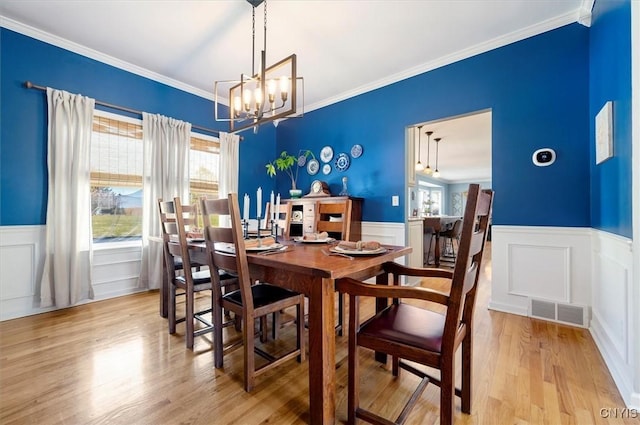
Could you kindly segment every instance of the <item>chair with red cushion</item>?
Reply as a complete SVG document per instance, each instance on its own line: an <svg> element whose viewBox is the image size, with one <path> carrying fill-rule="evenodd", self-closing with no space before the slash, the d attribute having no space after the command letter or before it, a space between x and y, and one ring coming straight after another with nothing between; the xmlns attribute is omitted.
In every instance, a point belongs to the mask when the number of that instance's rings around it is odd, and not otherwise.
<svg viewBox="0 0 640 425"><path fill-rule="evenodd" d="M386 263L383 271L392 276L393 286L367 284L350 278L339 279L336 284L339 291L348 294L350 298L349 329L349 344L348 423L353 425L357 418L376 424L403 423L430 381L440 387L440 425L452 425L456 394L461 398L461 410L465 413L471 412L471 392L473 317L476 291L493 199L493 192L489 190L480 191L479 185L471 184L463 221L457 260L453 270L426 268L409 268L396 263ZM397 377L401 368L423 379L394 423L361 407L359 401L359 346L392 356L392 374ZM450 281L450 293L444 293L422 287L400 286L401 276L415 276L425 278L444 278ZM359 313L360 297L375 297L383 307L387 299L393 299L392 303L361 324ZM455 359L458 346L462 346L462 389L455 388ZM434 378L406 360L440 370L440 378ZM413 299L428 301L427 306L416 306L403 301Z"/></svg>

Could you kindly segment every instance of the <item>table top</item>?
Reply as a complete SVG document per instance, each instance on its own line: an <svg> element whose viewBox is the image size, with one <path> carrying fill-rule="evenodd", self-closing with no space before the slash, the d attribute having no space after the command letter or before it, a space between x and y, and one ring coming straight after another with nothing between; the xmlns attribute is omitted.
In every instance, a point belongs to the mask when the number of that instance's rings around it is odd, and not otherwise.
<svg viewBox="0 0 640 425"><path fill-rule="evenodd" d="M408 254L412 251L411 247L387 245L382 245L387 251L383 253L374 255L355 255L348 258L333 255L329 256L322 251L328 252L333 245L317 243L302 243L279 239L279 243L288 247L285 251L263 255L259 252L247 252L248 263L302 274L333 279L337 279L351 275L355 272L390 261ZM204 249L205 243L191 243L192 246Z"/></svg>

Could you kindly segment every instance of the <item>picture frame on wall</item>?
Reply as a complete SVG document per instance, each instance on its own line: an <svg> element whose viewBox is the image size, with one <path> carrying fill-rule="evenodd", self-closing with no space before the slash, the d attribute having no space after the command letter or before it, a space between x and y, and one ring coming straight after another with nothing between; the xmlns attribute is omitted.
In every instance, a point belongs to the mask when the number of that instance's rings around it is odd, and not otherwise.
<svg viewBox="0 0 640 425"><path fill-rule="evenodd" d="M613 115L612 101L607 101L595 117L595 140L596 164L600 164L607 159L613 156L612 121Z"/></svg>

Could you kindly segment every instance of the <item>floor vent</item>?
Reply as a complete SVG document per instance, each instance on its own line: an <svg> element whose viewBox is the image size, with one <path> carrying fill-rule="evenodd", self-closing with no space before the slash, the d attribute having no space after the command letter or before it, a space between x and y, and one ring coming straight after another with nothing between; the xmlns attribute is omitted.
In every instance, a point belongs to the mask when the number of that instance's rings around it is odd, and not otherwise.
<svg viewBox="0 0 640 425"><path fill-rule="evenodd" d="M531 298L530 301L529 316L532 317L584 327L588 327L588 309L584 306L563 304L550 301L535 299Z"/></svg>

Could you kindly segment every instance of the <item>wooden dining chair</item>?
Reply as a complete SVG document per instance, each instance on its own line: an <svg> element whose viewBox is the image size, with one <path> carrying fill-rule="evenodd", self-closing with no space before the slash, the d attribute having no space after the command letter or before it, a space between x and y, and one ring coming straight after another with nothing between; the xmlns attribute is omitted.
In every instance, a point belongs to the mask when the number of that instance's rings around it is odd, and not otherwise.
<svg viewBox="0 0 640 425"><path fill-rule="evenodd" d="M329 202L321 201L317 203L316 224L316 232L327 232L329 236L339 240L350 240L351 219L352 201L348 199L341 201L333 201Z"/></svg>
<svg viewBox="0 0 640 425"><path fill-rule="evenodd" d="M284 202L279 205L279 209L276 213L276 219L278 227L278 234L287 240L289 237L289 232L291 217L292 205L288 202ZM271 217L271 212L272 208L276 208L276 206L272 206L269 201L266 206L265 213L265 217ZM270 220L266 218L266 224L265 229L271 230L272 225Z"/></svg>
<svg viewBox="0 0 640 425"><path fill-rule="evenodd" d="M316 232L327 232L329 236L339 240L350 241L350 239L352 201L349 199L338 202L334 201L328 202L319 201L317 205L317 211ZM336 329L339 336L343 336L343 328L345 312L344 299L344 295L338 293L338 322Z"/></svg>
<svg viewBox="0 0 640 425"><path fill-rule="evenodd" d="M209 270L194 271L190 257L187 239L187 232L189 227L196 223L197 218L191 205L182 205L178 196L172 201L158 200L158 205L162 232L164 255L168 288L168 322L170 334L175 334L177 323L186 322L186 344L188 349L193 349L195 337L212 331L212 323L204 317L212 311L211 307L199 311L195 310L195 296L198 292L211 290L211 280ZM177 319L176 310L176 297L178 289L182 290L185 296L185 316ZM195 320L204 325L196 330Z"/></svg>
<svg viewBox="0 0 640 425"><path fill-rule="evenodd" d="M387 263L383 266L384 272L391 275L393 284L389 286L368 284L349 278L339 279L336 284L339 291L349 294L350 300L349 326L348 423L353 425L358 418L374 424L403 423L430 381L440 387L440 425L452 425L454 418L455 395L461 397L461 410L465 413L471 413L471 393L473 330L473 315L477 286L493 199L493 192L489 190L480 191L478 184L471 184L469 188L469 194L465 211L457 261L453 270L426 268L409 268L396 263ZM392 356L392 374L397 377L401 368L423 378L394 423L359 406L359 346ZM400 284L401 276L416 276L426 278L442 278L450 280L449 294L422 287L407 287ZM385 304L390 297L393 302L360 325L359 310L359 297L374 297ZM455 388L455 364L456 350L462 345L462 389ZM405 361L414 362L440 371L440 378L435 378ZM406 299L427 300L429 308L405 303Z"/></svg>
<svg viewBox="0 0 640 425"><path fill-rule="evenodd" d="M238 203L237 194L231 192L226 199L211 200L201 199L201 206L204 222L204 233L209 267L212 271L214 292L213 318L214 328L214 364L218 369L223 366L224 345L221 322L222 318L222 309L232 311L242 319L242 340L244 348L244 389L248 392L252 390L257 376L291 359L296 357L302 362L306 358L303 313L304 295L266 283L252 284L243 234ZM296 306L296 347L277 358L255 346L255 320L292 306ZM223 294L217 274L217 270L226 270L234 273L238 278L239 290ZM259 367L256 367L255 353L263 357L269 362ZM230 216L231 227L221 227L221 216ZM267 332L261 328L261 333Z"/></svg>

